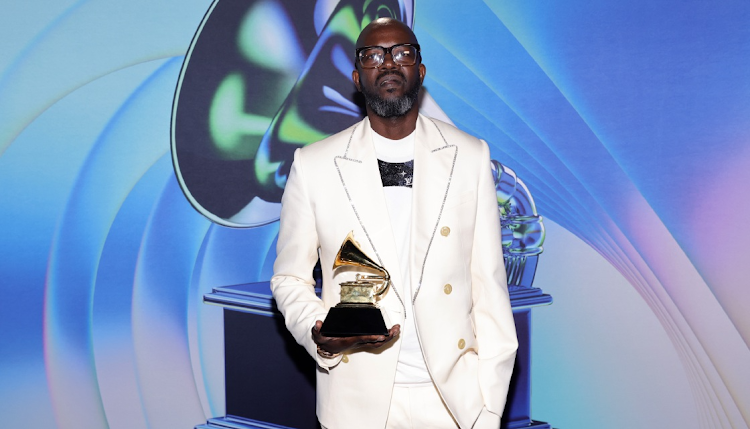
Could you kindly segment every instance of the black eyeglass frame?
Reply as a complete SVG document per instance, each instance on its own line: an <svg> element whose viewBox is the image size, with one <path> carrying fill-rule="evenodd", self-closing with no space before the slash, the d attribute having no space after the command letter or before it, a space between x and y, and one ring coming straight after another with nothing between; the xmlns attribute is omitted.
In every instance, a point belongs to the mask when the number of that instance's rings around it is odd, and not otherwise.
<svg viewBox="0 0 750 429"><path fill-rule="evenodd" d="M392 50L399 47L406 46L410 46L416 48L417 56L413 65L417 64L421 57L421 49L419 44L413 43L403 43L399 44L396 44L386 48L378 45L368 46L358 48L355 52L355 59L358 65L363 68L377 68L381 66L385 60L385 55L390 54L395 64L399 65L400 67L404 67L404 65L400 64L393 59ZM367 49L371 49L374 48L378 48L383 50L383 56L381 62L377 65L373 67L366 67L362 65L360 55L361 52ZM405 67L412 66L410 65Z"/></svg>

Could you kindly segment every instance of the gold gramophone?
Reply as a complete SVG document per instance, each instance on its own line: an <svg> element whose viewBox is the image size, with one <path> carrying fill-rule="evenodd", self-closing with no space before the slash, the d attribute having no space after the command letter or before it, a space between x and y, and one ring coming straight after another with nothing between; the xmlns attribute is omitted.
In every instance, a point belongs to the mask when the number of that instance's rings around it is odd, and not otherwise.
<svg viewBox="0 0 750 429"><path fill-rule="evenodd" d="M341 282L340 303L330 309L321 329L321 335L332 337L342 337L364 335L387 335L388 331L384 321L382 313L376 302L382 295L386 293L390 285L390 277L388 271L365 254L354 239L352 230L347 236L341 246L333 264L333 271L343 267L361 268L378 274L366 274L356 273L355 281Z"/></svg>

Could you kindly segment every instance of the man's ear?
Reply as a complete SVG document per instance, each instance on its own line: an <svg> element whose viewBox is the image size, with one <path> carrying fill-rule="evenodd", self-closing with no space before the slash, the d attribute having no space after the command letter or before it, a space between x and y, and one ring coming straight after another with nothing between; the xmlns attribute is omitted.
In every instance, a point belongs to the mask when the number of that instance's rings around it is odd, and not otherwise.
<svg viewBox="0 0 750 429"><path fill-rule="evenodd" d="M360 93L361 91L361 90L359 78L359 73L357 69L355 68L352 72L352 79L355 86Z"/></svg>
<svg viewBox="0 0 750 429"><path fill-rule="evenodd" d="M423 83L424 79L426 75L426 68L423 63L422 65L420 62L419 67L419 73L420 83Z"/></svg>

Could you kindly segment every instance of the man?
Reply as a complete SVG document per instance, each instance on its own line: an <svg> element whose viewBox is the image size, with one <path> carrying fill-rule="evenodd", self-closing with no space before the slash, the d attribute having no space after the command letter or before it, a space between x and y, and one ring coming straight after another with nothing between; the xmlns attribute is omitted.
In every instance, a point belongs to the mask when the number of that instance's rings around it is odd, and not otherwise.
<svg viewBox="0 0 750 429"><path fill-rule="evenodd" d="M329 428L498 428L505 403L517 345L502 256L500 226L487 144L449 125L420 115L416 101L426 72L414 33L398 20L380 18L367 25L358 38L353 82L366 99L367 119L327 139L297 150L283 197L277 257L270 287L292 335L317 360L317 414L322 426ZM332 271L333 259L350 230L364 251L391 273L392 288L379 303L392 324L387 335L334 338L321 336L320 328L329 308L339 302L340 276ZM312 269L319 257L322 269L322 300L314 294Z"/></svg>

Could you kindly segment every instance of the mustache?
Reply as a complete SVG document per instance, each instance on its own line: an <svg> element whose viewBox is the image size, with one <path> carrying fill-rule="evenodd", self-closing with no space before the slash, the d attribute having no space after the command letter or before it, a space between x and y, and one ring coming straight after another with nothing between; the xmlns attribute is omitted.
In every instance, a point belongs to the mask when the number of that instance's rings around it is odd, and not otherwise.
<svg viewBox="0 0 750 429"><path fill-rule="evenodd" d="M399 77L404 81L406 81L406 79L404 74L397 70L385 70L377 76L376 80L376 84L379 84L382 79L389 75L395 75Z"/></svg>

